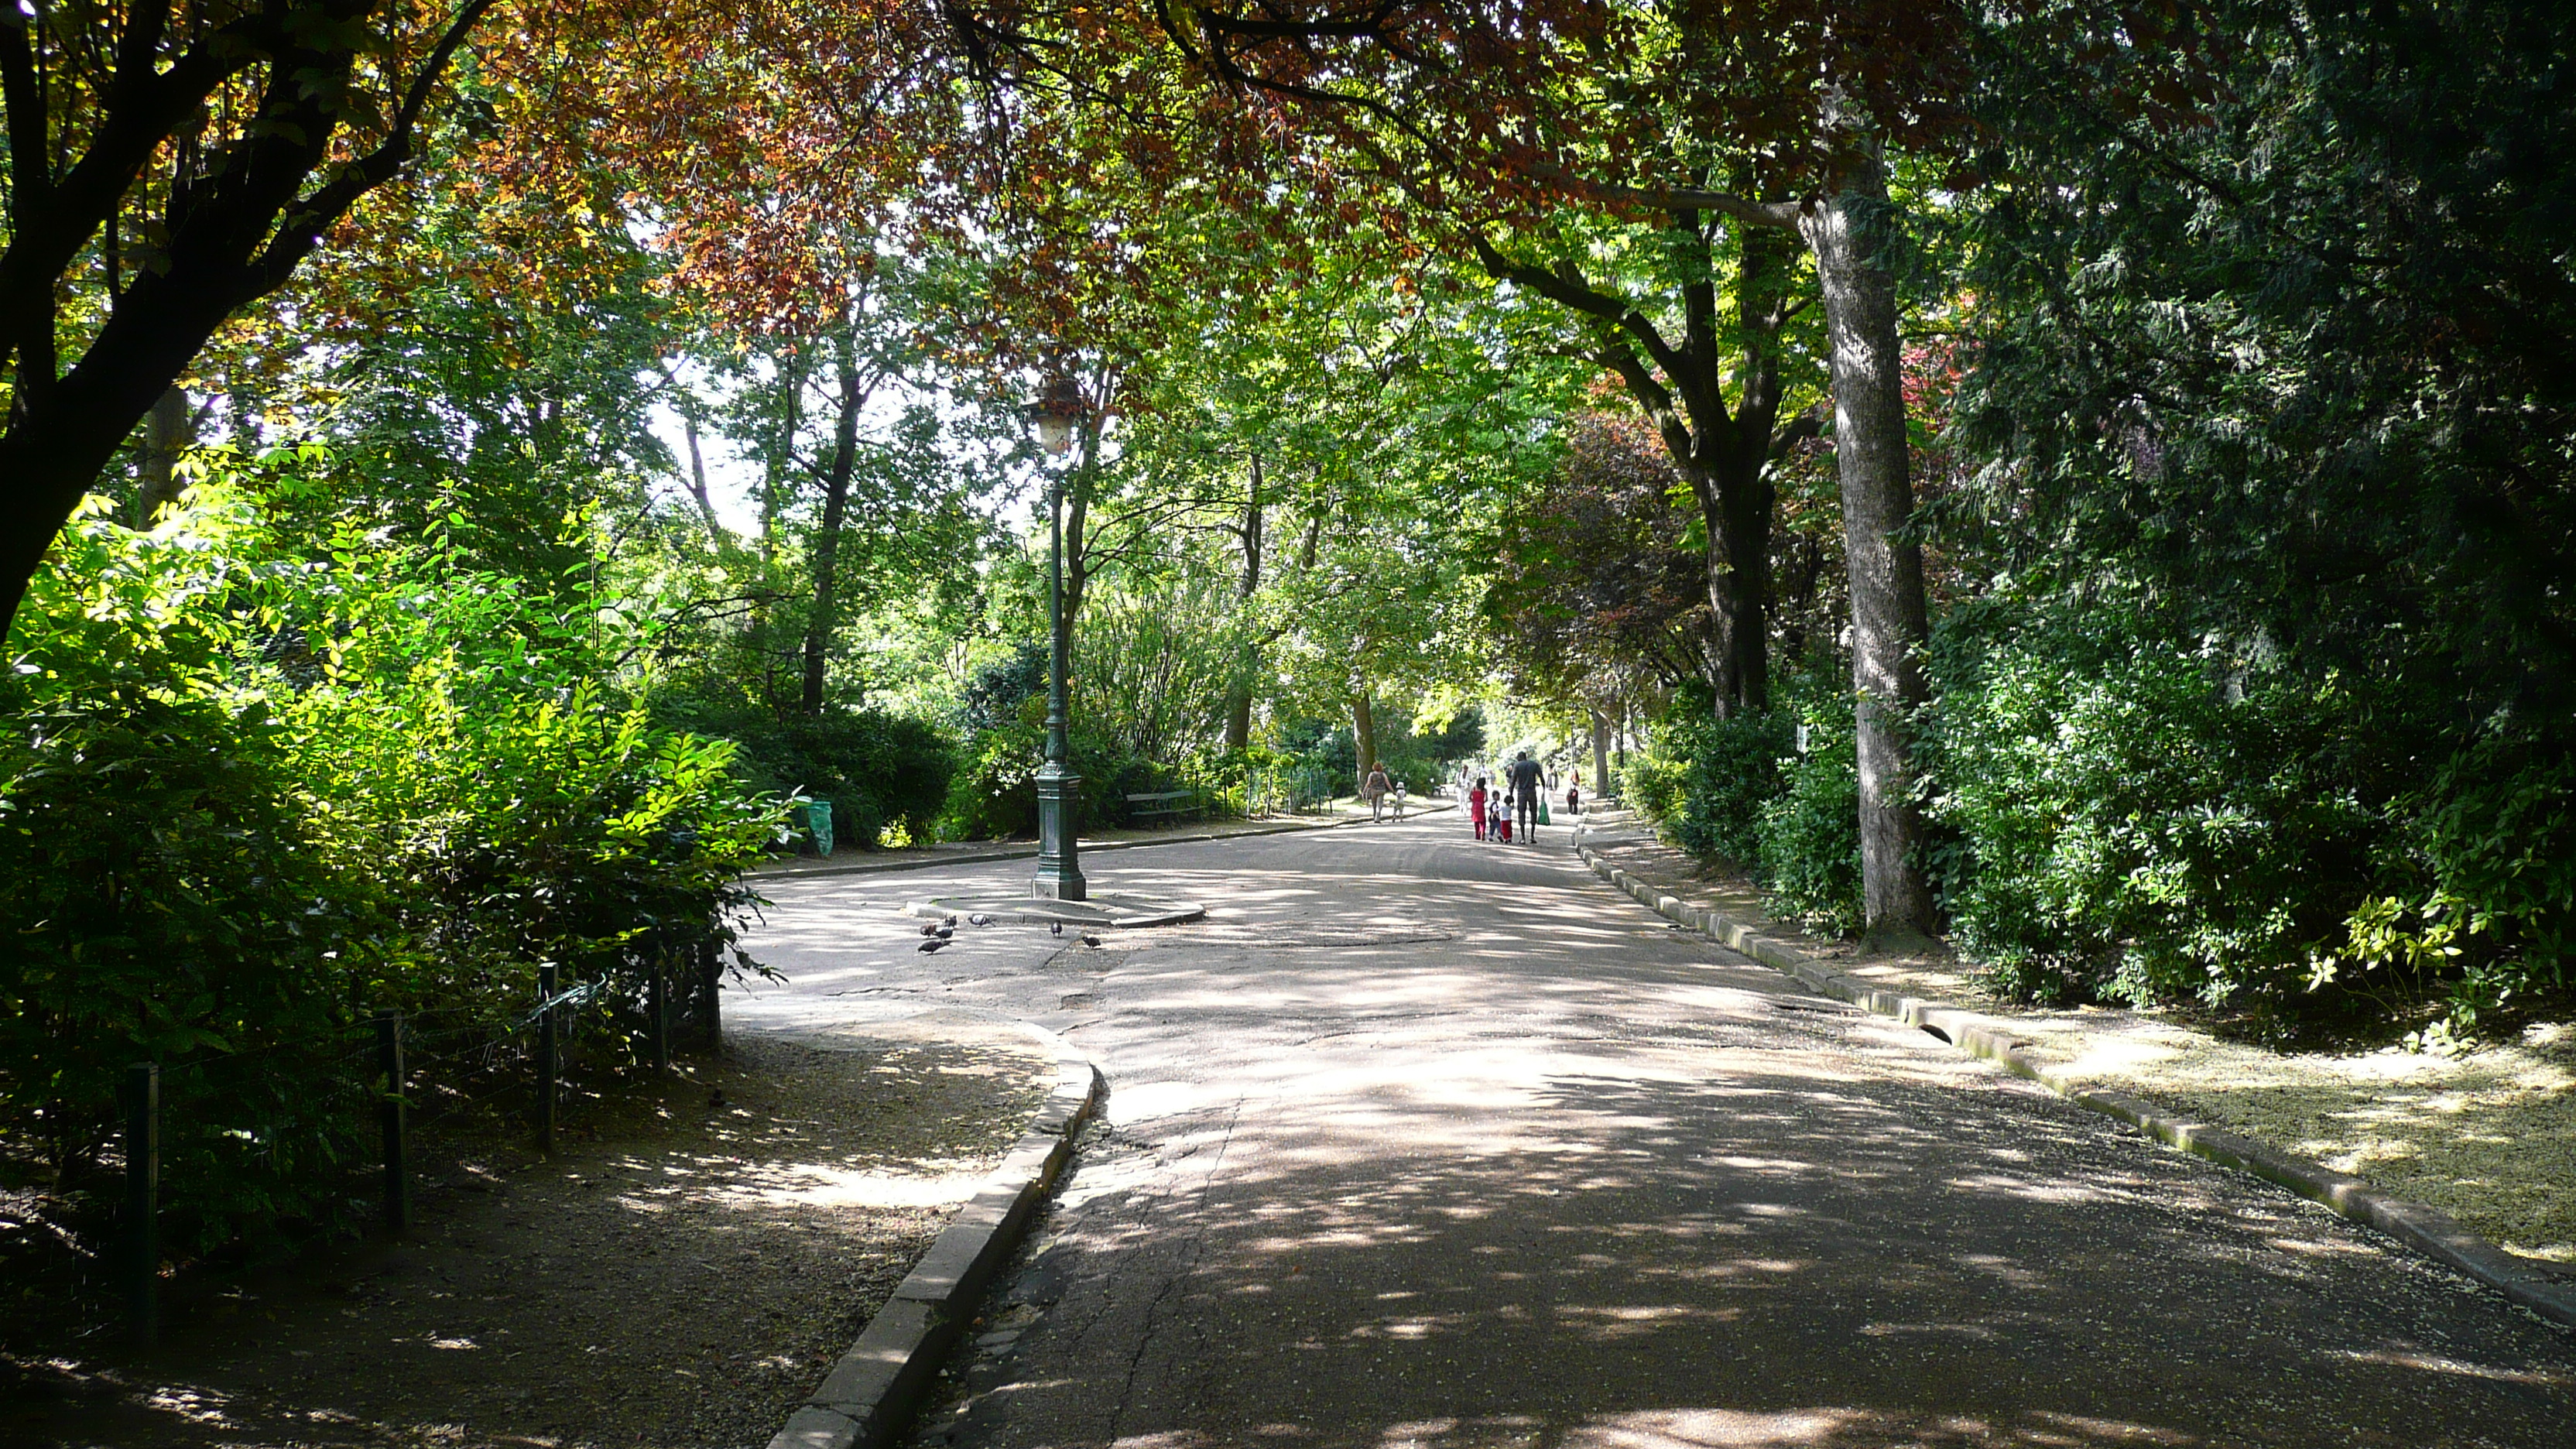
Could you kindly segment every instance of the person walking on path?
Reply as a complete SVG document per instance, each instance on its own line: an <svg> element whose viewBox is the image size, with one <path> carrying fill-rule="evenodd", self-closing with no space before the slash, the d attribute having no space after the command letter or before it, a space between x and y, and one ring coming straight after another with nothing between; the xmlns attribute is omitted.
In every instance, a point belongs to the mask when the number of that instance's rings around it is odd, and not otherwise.
<svg viewBox="0 0 2576 1449"><path fill-rule="evenodd" d="M1539 805L1539 797L1544 784L1544 768L1524 751L1517 752L1509 770L1508 785L1512 810L1521 841L1526 844L1534 841Z"/></svg>
<svg viewBox="0 0 2576 1449"><path fill-rule="evenodd" d="M1570 779L1566 793L1566 811L1570 821L1580 817L1580 788L1579 781Z"/></svg>
<svg viewBox="0 0 2576 1449"><path fill-rule="evenodd" d="M1485 778L1480 776L1475 779L1473 787L1465 794L1476 840L1481 842L1487 839L1489 795Z"/></svg>
<svg viewBox="0 0 2576 1449"><path fill-rule="evenodd" d="M1373 823L1382 820L1384 802L1392 787L1388 776L1381 764L1375 764L1371 769L1362 787L1362 793L1369 806Z"/></svg>

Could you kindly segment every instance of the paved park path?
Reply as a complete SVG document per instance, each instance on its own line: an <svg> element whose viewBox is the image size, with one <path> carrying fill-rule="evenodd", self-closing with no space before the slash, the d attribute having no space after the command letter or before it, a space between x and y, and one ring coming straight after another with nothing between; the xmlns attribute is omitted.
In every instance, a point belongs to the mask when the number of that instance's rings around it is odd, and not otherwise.
<svg viewBox="0 0 2576 1449"><path fill-rule="evenodd" d="M1555 827L1534 847L1480 847L1447 815L1421 822L1128 851L1089 862L1096 889L1194 894L1215 907L1207 924L1114 936L1099 950L1022 925L971 930L934 957L892 907L904 899L1015 883L1026 864L764 883L776 904L754 950L791 979L729 998L730 1023L757 1029L937 1007L1008 1013L1070 1035L1108 1074L1109 1108L968 1368L969 1409L923 1427L922 1443L980 1449L1420 1449L1947 1445L2576 1446L2576 1339L2394 1245L2279 1191L2181 1154L1664 924L1590 876Z"/></svg>

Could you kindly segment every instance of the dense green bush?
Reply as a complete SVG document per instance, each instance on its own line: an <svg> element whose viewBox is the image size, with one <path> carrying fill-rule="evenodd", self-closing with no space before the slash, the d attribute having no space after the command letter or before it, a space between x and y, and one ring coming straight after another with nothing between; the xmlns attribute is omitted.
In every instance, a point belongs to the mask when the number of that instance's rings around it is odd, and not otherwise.
<svg viewBox="0 0 2576 1449"><path fill-rule="evenodd" d="M2509 719L2489 722L2420 789L2400 794L2394 812L2400 822L2383 854L2374 890L2353 909L2340 937L2310 962L2310 988L2376 997L2420 998L2438 991L2447 997L2446 1031L2474 1029L2483 1014L2540 991L2564 992L2571 984L2568 962L2571 928L2576 928L2576 758L2561 731Z"/></svg>
<svg viewBox="0 0 2576 1449"><path fill-rule="evenodd" d="M1628 798L1665 828L1675 842L1699 856L1720 858L1754 875L1763 871L1760 831L1764 807L1784 788L1781 761L1793 753L1793 723L1785 712L1740 715L1722 720L1711 718L1694 702L1659 726L1650 748L1633 755L1623 779Z"/></svg>
<svg viewBox="0 0 2576 1449"><path fill-rule="evenodd" d="M946 805L958 763L957 748L945 732L927 721L876 710L835 710L817 719L780 714L713 681L692 681L655 691L652 717L662 725L732 742L737 747L736 774L754 791L831 800L837 848L874 849L888 825L917 840L930 838Z"/></svg>
<svg viewBox="0 0 2576 1449"><path fill-rule="evenodd" d="M348 986L386 953L367 883L329 869L298 796L292 739L261 698L233 688L231 663L249 636L225 601L260 581L236 576L211 555L239 521L220 517L139 539L92 512L66 531L21 613L11 668L0 681L0 871L0 931L11 944L0 956L0 1128L32 1138L57 1169L78 1173L117 1130L117 1083L129 1062L170 1063L165 1096L184 1107L165 1132L167 1175L179 1213L249 1207L332 1156L354 1102L304 1099L311 1072L344 1051ZM232 1059L261 1063L257 1071L221 1070Z"/></svg>
<svg viewBox="0 0 2576 1449"><path fill-rule="evenodd" d="M131 533L94 507L67 531L11 633L12 668L0 683L0 870L12 884L0 911L0 1130L38 1144L59 1170L78 1176L114 1128L114 1075L130 1061L164 1066L168 1196L184 1230L206 1240L289 1213L328 1214L334 1162L369 1107L357 1034L385 1007L435 1016L444 1035L501 1043L526 1015L540 961L589 986L590 1012L611 1015L666 952L730 940L728 914L749 904L738 875L781 830L780 810L734 780L730 746L660 730L591 681L611 674L582 601L552 603L464 566L437 544L406 549L352 534L318 560L278 549L251 508L211 487L151 534Z"/></svg>
<svg viewBox="0 0 2576 1449"><path fill-rule="evenodd" d="M1785 679L1774 715L1792 715L1780 729L1794 748L1796 726L1805 725L1805 747L1779 761L1780 789L1761 803L1756 830L1761 880L1775 909L1813 930L1848 935L1862 925L1857 779L1852 696L1822 681Z"/></svg>
<svg viewBox="0 0 2576 1449"><path fill-rule="evenodd" d="M1020 717L1008 726L978 731L969 741L948 787L936 830L943 839L983 839L1033 836L1037 828L1036 774L1045 754L1045 700L1042 694L1023 700ZM1130 819L1125 795L1167 788L1156 765L1092 731L1076 728L1068 734L1069 763L1082 780L1075 826L1077 832L1122 826Z"/></svg>
<svg viewBox="0 0 2576 1449"><path fill-rule="evenodd" d="M1930 661L1937 702L1913 724L1933 826L1930 865L1957 947L2005 993L2042 1001L2192 1002L2265 1014L2356 1006L2383 1019L2440 1003L2445 1031L2465 1031L2499 1006L2570 986L2567 958L2576 911L2576 764L2563 731L2509 715L2477 725L2463 745L2443 705L2392 680L2305 673L2263 647L2200 637L2098 591L2082 601L1996 598L1959 607L1937 630ZM1861 918L1851 697L1821 676L1790 675L1771 715L1715 721L1687 702L1626 769L1627 796L1688 850L1737 863L1767 890L1774 909L1815 929L1850 932Z"/></svg>
<svg viewBox="0 0 2576 1449"><path fill-rule="evenodd" d="M1947 864L1947 903L1957 944L2008 992L2043 1000L2107 997L2130 1001L2281 999L2297 989L2311 954L2363 897L2380 822L2374 759L2397 752L2338 679L2306 680L2256 652L2181 639L2151 620L2101 606L2050 613L1973 611L1948 628L1933 660L1941 697L1931 719L1934 818L1957 834L1958 854Z"/></svg>
<svg viewBox="0 0 2576 1449"><path fill-rule="evenodd" d="M1783 674L1772 710L1714 719L1704 693L1686 693L1658 728L1648 748L1632 756L1622 776L1624 797L1663 828L1673 841L1696 855L1724 860L1767 889L1776 909L1814 929L1845 933L1860 924L1857 802L1850 699L1822 674ZM1807 748L1798 749L1799 725L1806 725Z"/></svg>

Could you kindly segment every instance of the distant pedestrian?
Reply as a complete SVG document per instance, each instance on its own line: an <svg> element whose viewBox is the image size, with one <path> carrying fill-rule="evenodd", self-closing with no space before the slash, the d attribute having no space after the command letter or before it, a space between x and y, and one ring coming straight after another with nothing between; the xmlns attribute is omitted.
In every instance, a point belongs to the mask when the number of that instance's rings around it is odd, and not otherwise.
<svg viewBox="0 0 2576 1449"><path fill-rule="evenodd" d="M1545 771L1539 763L1530 759L1526 750L1516 753L1506 780L1512 815L1523 843L1533 843Z"/></svg>
<svg viewBox="0 0 2576 1449"><path fill-rule="evenodd" d="M1478 776L1466 796L1475 839L1480 842L1488 838L1488 808L1490 798L1484 777Z"/></svg>
<svg viewBox="0 0 2576 1449"><path fill-rule="evenodd" d="M1370 807L1372 822L1382 820L1384 802L1392 788L1389 778L1382 765L1373 765L1362 787L1362 794Z"/></svg>
<svg viewBox="0 0 2576 1449"><path fill-rule="evenodd" d="M1579 817L1581 800L1579 781L1569 780L1566 796L1566 809L1570 820Z"/></svg>

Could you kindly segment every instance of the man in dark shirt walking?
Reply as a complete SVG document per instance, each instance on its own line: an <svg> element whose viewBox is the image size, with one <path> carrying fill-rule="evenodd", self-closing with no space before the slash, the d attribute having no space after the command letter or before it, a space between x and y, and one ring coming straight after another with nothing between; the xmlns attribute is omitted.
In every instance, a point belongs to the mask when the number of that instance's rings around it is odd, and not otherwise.
<svg viewBox="0 0 2576 1449"><path fill-rule="evenodd" d="M1517 833L1524 843L1533 840L1537 821L1539 796L1542 788L1544 772L1541 764L1530 759L1526 750L1517 753L1513 762L1507 769L1507 779Z"/></svg>

